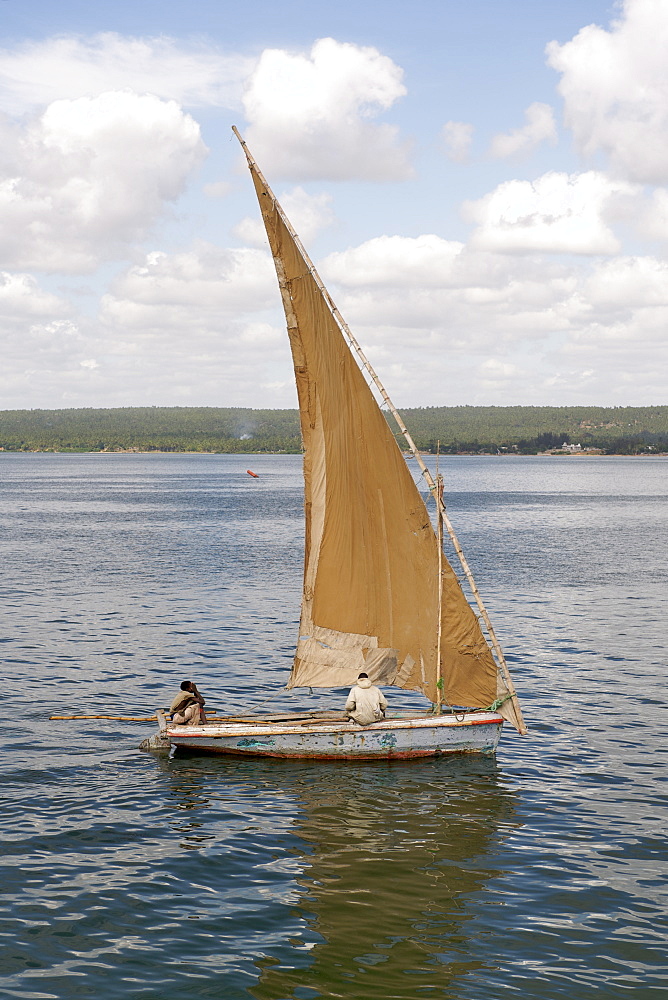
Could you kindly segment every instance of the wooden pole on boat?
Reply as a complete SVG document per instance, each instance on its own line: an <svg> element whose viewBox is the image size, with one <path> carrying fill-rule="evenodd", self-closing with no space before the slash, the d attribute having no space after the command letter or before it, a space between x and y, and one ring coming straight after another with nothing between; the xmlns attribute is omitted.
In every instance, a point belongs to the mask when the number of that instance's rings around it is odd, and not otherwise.
<svg viewBox="0 0 668 1000"><path fill-rule="evenodd" d="M118 721L141 722L157 721L157 715L146 717L134 717L103 715L54 715L49 717L49 721L56 720L103 720Z"/></svg>
<svg viewBox="0 0 668 1000"><path fill-rule="evenodd" d="M437 503L437 530L438 552L438 614L437 637L437 714L441 714L442 710L443 696L442 645L442 595L443 535L443 520L441 512L441 505ZM443 492L443 477L438 471L438 457L437 460L437 473L436 480L438 495L442 500ZM440 451L440 440L438 443Z"/></svg>
<svg viewBox="0 0 668 1000"><path fill-rule="evenodd" d="M57 720L61 721L72 720L102 720L117 721L140 722L146 722L157 721L157 716L153 715L148 717L131 717L111 715L53 715L49 717L49 721ZM216 718L215 714L207 713L210 718Z"/></svg>
<svg viewBox="0 0 668 1000"><path fill-rule="evenodd" d="M392 402L388 393L350 328L339 311L303 245L236 127L232 126L233 132L239 141L249 164L264 186L289 233L302 256L315 282L342 332L357 355L387 407L392 414L411 452L417 463L435 501L437 509L459 559L491 641L505 686L512 699L520 733L525 734L527 730L516 693L505 658L471 571L447 514L443 496L439 497L437 485L415 444L401 416Z"/></svg>

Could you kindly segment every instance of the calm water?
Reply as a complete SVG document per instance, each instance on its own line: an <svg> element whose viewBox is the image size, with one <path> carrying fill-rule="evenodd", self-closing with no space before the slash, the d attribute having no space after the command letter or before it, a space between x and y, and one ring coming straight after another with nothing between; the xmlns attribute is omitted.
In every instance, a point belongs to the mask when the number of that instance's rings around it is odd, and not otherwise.
<svg viewBox="0 0 668 1000"><path fill-rule="evenodd" d="M0 455L0 554L3 624L0 633L4 718L0 996L10 998L223 998L227 1000L421 1000L493 1000L502 995L573 1000L666 997L666 621L668 614L668 459L454 458L441 463L451 513L509 657L532 734L527 739L505 732L496 758L357 764L155 757L136 749L154 727L122 722L49 721L50 714L146 714L168 702L184 676L195 678L213 706L237 710L264 703L273 710L330 703L327 694L282 693L295 639L302 553L300 459L289 456L6 455Z"/></svg>

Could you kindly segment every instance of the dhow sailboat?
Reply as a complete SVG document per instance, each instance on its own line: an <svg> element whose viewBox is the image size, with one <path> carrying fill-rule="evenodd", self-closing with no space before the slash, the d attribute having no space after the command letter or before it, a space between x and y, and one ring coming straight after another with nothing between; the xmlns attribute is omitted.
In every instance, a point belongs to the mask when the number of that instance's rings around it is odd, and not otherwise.
<svg viewBox="0 0 668 1000"><path fill-rule="evenodd" d="M236 128L248 162L277 273L295 370L304 454L305 560L299 637L288 687L349 688L364 671L373 684L421 692L427 703L424 709L392 711L391 705L384 718L363 727L340 711L218 717L198 726L176 725L159 712L160 743L199 752L290 758L379 760L496 750L504 719L522 733L527 731L506 661L446 511L441 477L433 477L363 351L335 305L299 239ZM389 409L428 487L436 509L435 527L381 406ZM478 611L472 608L444 551L444 536L448 534Z"/></svg>

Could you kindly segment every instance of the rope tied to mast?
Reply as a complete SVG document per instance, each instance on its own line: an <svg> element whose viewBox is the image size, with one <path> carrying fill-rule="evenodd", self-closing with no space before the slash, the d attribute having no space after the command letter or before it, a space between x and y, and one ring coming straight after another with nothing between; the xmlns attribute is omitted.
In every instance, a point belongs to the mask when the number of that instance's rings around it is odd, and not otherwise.
<svg viewBox="0 0 668 1000"><path fill-rule="evenodd" d="M509 693L502 697L497 699L489 706L488 711L496 711L506 702L514 697L514 693Z"/></svg>

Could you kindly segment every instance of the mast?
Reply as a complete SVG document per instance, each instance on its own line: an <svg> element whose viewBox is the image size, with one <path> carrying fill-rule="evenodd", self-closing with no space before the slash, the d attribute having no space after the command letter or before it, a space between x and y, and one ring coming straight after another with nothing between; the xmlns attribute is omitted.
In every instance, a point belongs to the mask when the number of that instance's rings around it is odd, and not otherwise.
<svg viewBox="0 0 668 1000"><path fill-rule="evenodd" d="M442 590L443 544L443 521L440 504L437 504L437 532L438 554L438 577L439 581L438 598L437 658L437 714L441 714L443 699L442 645ZM437 457L437 473L436 482L439 499L443 497L443 477L438 471L438 455Z"/></svg>
<svg viewBox="0 0 668 1000"><path fill-rule="evenodd" d="M350 328L339 311L298 236L273 193L236 126L231 127L240 143L251 169L257 176L272 199L276 211L302 257L310 275L327 305L339 329L359 359L362 370L366 371L393 417L421 471L435 502L439 521L448 533L472 592L491 641L507 694L501 701L511 698L520 733L527 733L517 697L502 650L468 564L448 516L442 495L414 442L401 416L393 404L386 390ZM439 676L442 680L439 648L438 668ZM284 300L286 290L278 275ZM442 701L442 682L438 702L439 708ZM443 582L439 578L439 594ZM439 618L438 626L440 637L441 623ZM439 541L439 550L442 554L442 545ZM440 570L442 555L439 559Z"/></svg>

